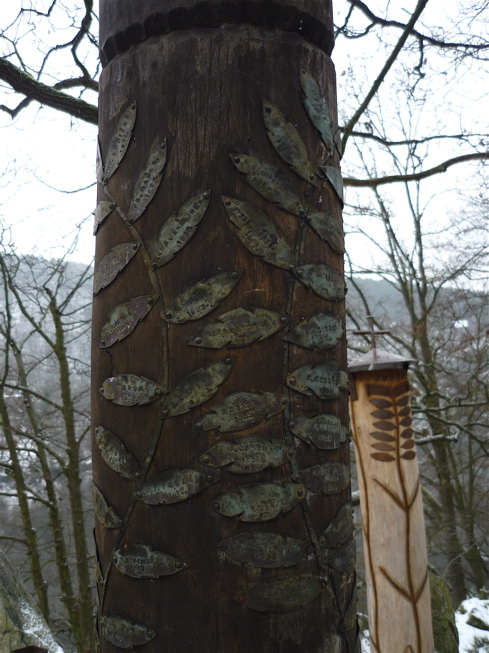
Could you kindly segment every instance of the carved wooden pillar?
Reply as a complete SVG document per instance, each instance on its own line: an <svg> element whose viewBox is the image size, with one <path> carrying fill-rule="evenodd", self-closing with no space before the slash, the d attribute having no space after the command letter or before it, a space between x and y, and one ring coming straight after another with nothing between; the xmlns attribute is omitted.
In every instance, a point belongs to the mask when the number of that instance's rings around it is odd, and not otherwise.
<svg viewBox="0 0 489 653"><path fill-rule="evenodd" d="M425 528L410 404L407 368L412 361L376 349L350 363L349 369L355 381L350 404L353 435L355 444L362 516L370 635L372 653L433 653L434 647L432 629Z"/></svg>
<svg viewBox="0 0 489 653"><path fill-rule="evenodd" d="M348 458L342 251L341 201L334 72L329 55L333 45L331 5L323 0L222 2L102 0L100 9L103 70L100 93L100 160L93 334L94 501L96 509L100 646L104 653L139 645L147 653L271 653L352 653L357 632Z"/></svg>

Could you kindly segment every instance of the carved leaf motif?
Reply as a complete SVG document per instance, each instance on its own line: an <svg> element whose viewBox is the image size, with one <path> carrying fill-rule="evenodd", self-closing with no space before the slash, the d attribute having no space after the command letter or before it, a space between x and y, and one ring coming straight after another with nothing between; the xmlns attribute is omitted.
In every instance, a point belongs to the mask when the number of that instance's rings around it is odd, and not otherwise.
<svg viewBox="0 0 489 653"><path fill-rule="evenodd" d="M392 435L385 432L380 431L378 432L371 432L370 435L375 439L386 442L394 442L396 438Z"/></svg>
<svg viewBox="0 0 489 653"><path fill-rule="evenodd" d="M294 269L294 273L301 282L322 298L332 301L339 301L345 298L345 285L343 276L331 267L325 264L319 263L307 264L299 266Z"/></svg>
<svg viewBox="0 0 489 653"><path fill-rule="evenodd" d="M380 451L395 451L395 447L390 444L382 442L378 442L373 444L372 447L373 448Z"/></svg>
<svg viewBox="0 0 489 653"><path fill-rule="evenodd" d="M370 403L371 403L376 407L381 409L384 408L388 408L392 406L392 402L388 400L384 399L373 398L369 398Z"/></svg>
<svg viewBox="0 0 489 653"><path fill-rule="evenodd" d="M121 528L123 524L123 520L111 506L110 507L99 488L92 482L92 502L95 515L102 525L109 529L117 529Z"/></svg>
<svg viewBox="0 0 489 653"><path fill-rule="evenodd" d="M229 357L224 359L200 368L185 377L165 399L163 409L167 416L171 417L183 414L204 403L208 400L217 392L219 387L226 379L229 376L234 358Z"/></svg>
<svg viewBox="0 0 489 653"><path fill-rule="evenodd" d="M285 337L285 339L307 349L323 351L329 350L337 344L343 333L343 327L341 315L333 315L326 313L318 313L309 319L303 321L289 332Z"/></svg>
<svg viewBox="0 0 489 653"><path fill-rule="evenodd" d="M118 615L106 615L101 618L100 623L103 637L119 648L128 649L132 649L137 646L141 646L149 642L156 637L157 633L146 625L137 623Z"/></svg>
<svg viewBox="0 0 489 653"><path fill-rule="evenodd" d="M392 455L385 453L372 453L374 454L370 454L371 458L381 462L387 462L394 461L395 459Z"/></svg>
<svg viewBox="0 0 489 653"><path fill-rule="evenodd" d="M109 285L126 266L135 255L139 248L139 244L135 243L123 243L111 249L109 253L102 259L98 265L94 275L94 287L93 294L95 295L101 290Z"/></svg>
<svg viewBox="0 0 489 653"><path fill-rule="evenodd" d="M217 349L225 347L243 347L271 336L287 324L288 319L272 311L259 308L252 308L248 310L241 308L236 308L217 317L216 321L208 323L203 329L200 335L187 344L194 346Z"/></svg>
<svg viewBox="0 0 489 653"><path fill-rule="evenodd" d="M210 201L211 191L207 190L184 203L177 212L171 215L165 223L159 234L153 251L154 264L158 267L162 266L169 262L175 255L179 251L186 245L194 234L198 226L206 212Z"/></svg>
<svg viewBox="0 0 489 653"><path fill-rule="evenodd" d="M141 376L133 374L120 374L105 380L100 391L104 398L113 402L118 405L125 406L143 405L155 401L163 394L163 390L159 384L151 380Z"/></svg>
<svg viewBox="0 0 489 653"><path fill-rule="evenodd" d="M172 324L182 324L190 320L197 320L203 317L213 310L231 293L243 274L242 270L221 273L195 284L176 297L168 307L165 313L165 317L166 321Z"/></svg>
<svg viewBox="0 0 489 653"><path fill-rule="evenodd" d="M252 567L272 569L296 565L304 556L308 545L307 541L275 533L251 533L243 532L219 542L218 548L229 558L237 562L246 564Z"/></svg>
<svg viewBox="0 0 489 653"><path fill-rule="evenodd" d="M378 418L381 419L390 419L394 417L394 412L390 410L382 409L378 409L380 410L376 410L371 413L372 417Z"/></svg>
<svg viewBox="0 0 489 653"><path fill-rule="evenodd" d="M213 467L220 467L229 466L227 470L234 473L258 473L269 467L275 468L288 462L294 458L296 454L295 448L278 440L270 440L257 436L241 437L233 441L221 440L200 456L199 461L205 465Z"/></svg>
<svg viewBox="0 0 489 653"><path fill-rule="evenodd" d="M289 427L293 433L304 441L313 444L320 449L327 450L331 450L339 447L341 443L346 441L346 430L336 416L325 414L320 414L310 418L303 416L295 417L289 423Z"/></svg>
<svg viewBox="0 0 489 653"><path fill-rule="evenodd" d="M333 144L334 146L332 125L326 100L320 91L318 83L307 69L301 65L300 70L300 82L304 96L303 100L306 111L312 123L319 133L327 149L327 154L331 156L333 152Z"/></svg>
<svg viewBox="0 0 489 653"><path fill-rule="evenodd" d="M114 308L109 315L106 323L102 329L101 338L99 345L100 348L107 348L124 339L134 331L137 325L150 311L155 303L155 297L150 295L146 295L134 298L127 302L121 303Z"/></svg>
<svg viewBox="0 0 489 653"><path fill-rule="evenodd" d="M135 458L118 437L108 430L98 425L95 429L96 441L101 453L102 457L110 468L125 478L131 480L137 480L140 476L141 470L139 465Z"/></svg>
<svg viewBox="0 0 489 653"><path fill-rule="evenodd" d="M321 399L326 400L338 398L342 390L346 390L347 386L347 373L338 369L335 363L329 362L314 364L307 364L297 369L286 377L286 382L288 386L303 394L310 395L313 393Z"/></svg>
<svg viewBox="0 0 489 653"><path fill-rule="evenodd" d="M134 578L157 578L163 576L173 575L189 567L179 559L167 553L153 549L150 545L140 544L131 544L115 551L113 558L115 566L121 573Z"/></svg>
<svg viewBox="0 0 489 653"><path fill-rule="evenodd" d="M413 451L408 451L400 455L401 458L407 460L411 460L415 458L416 457L416 453Z"/></svg>
<svg viewBox="0 0 489 653"><path fill-rule="evenodd" d="M231 160L237 169L246 175L246 180L250 186L266 199L271 202L276 204L281 208L297 216L304 215L305 209L293 186L281 170L274 165L244 154L230 154Z"/></svg>
<svg viewBox="0 0 489 653"><path fill-rule="evenodd" d="M109 143L108 152L105 162L103 179L103 183L106 184L120 164L126 152L130 142L136 118L137 106L135 100L122 115L117 125L116 130Z"/></svg>
<svg viewBox="0 0 489 653"><path fill-rule="evenodd" d="M286 395L269 392L255 393L239 392L227 396L223 400L212 406L211 411L196 425L204 430L218 429L222 432L229 432L243 430L256 425L263 420L283 411L289 402Z"/></svg>
<svg viewBox="0 0 489 653"><path fill-rule="evenodd" d="M316 178L313 166L309 160L306 147L299 133L292 123L288 122L282 112L268 101L263 100L263 115L268 137L272 145L279 156L298 176L312 184L316 184Z"/></svg>
<svg viewBox="0 0 489 653"><path fill-rule="evenodd" d="M239 200L223 196L222 200L231 221L238 229L237 235L243 244L252 254L262 257L264 261L281 268L290 269L295 265L295 259L293 251L283 236L278 230L270 217L258 209Z"/></svg>
<svg viewBox="0 0 489 653"><path fill-rule="evenodd" d="M166 138L151 153L144 169L139 176L134 188L133 195L128 213L130 222L136 221L142 214L153 198L161 182L164 167L166 163L167 153Z"/></svg>
<svg viewBox="0 0 489 653"><path fill-rule="evenodd" d="M345 251L343 226L341 220L337 218L333 215L322 212L314 212L306 215L306 218L311 227L323 241L327 242L334 251L339 254L343 254Z"/></svg>
<svg viewBox="0 0 489 653"><path fill-rule="evenodd" d="M94 221L93 234L95 235L97 232L99 227L103 222L111 213L116 207L116 205L113 201L103 200L98 203L96 208L93 213L94 217Z"/></svg>
<svg viewBox="0 0 489 653"><path fill-rule="evenodd" d="M409 429L405 429L400 432L400 437L405 438L410 438L414 435L414 431L412 429L408 428Z"/></svg>
<svg viewBox="0 0 489 653"><path fill-rule="evenodd" d="M350 479L350 475L348 466L342 463L334 462L326 462L302 470L292 476L293 479L301 483L314 492L319 492L323 494L335 494L340 492L346 488Z"/></svg>
<svg viewBox="0 0 489 653"><path fill-rule="evenodd" d="M287 481L281 484L274 482L257 483L243 486L234 491L227 492L217 497L213 504L214 509L221 514L230 517L239 517L240 521L251 522L259 522L273 519L282 512L287 512L305 498L307 493L303 485Z"/></svg>
<svg viewBox="0 0 489 653"><path fill-rule="evenodd" d="M318 577L297 576L275 579L253 585L234 598L236 600L251 609L262 612L287 613L298 609L310 603L320 595L324 585L324 581Z"/></svg>
<svg viewBox="0 0 489 653"><path fill-rule="evenodd" d="M205 473L192 469L183 469L177 468L167 470L157 474L146 481L142 484L136 493L138 500L149 505L153 505L170 504L185 500L198 493L219 480L219 478L214 472Z"/></svg>

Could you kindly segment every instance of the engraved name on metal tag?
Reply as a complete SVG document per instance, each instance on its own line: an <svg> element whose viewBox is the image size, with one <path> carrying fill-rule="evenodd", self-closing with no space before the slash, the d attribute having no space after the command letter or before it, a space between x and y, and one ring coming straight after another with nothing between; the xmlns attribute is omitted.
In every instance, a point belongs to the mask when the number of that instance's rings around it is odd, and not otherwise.
<svg viewBox="0 0 489 653"><path fill-rule="evenodd" d="M175 574L187 568L189 566L179 559L167 553L153 549L150 545L140 544L131 544L119 549L114 552L113 560L116 567L120 572L128 576L136 578L156 578Z"/></svg>
<svg viewBox="0 0 489 653"><path fill-rule="evenodd" d="M343 226L341 220L332 215L321 212L315 212L307 214L306 218L311 227L323 241L327 242L334 251L339 254L343 254L345 251Z"/></svg>
<svg viewBox="0 0 489 653"><path fill-rule="evenodd" d="M251 533L243 532L220 542L218 548L228 557L237 562L260 568L271 568L289 567L298 563L304 556L308 547L307 541L275 533Z"/></svg>
<svg viewBox="0 0 489 653"><path fill-rule="evenodd" d="M292 478L306 486L310 490L328 495L339 493L347 487L350 479L350 475L348 466L342 463L334 462L325 462L305 469L293 475Z"/></svg>
<svg viewBox="0 0 489 653"><path fill-rule="evenodd" d="M334 399L339 397L342 390L346 390L348 378L346 372L337 369L336 363L326 362L317 364L307 364L296 370L287 376L286 381L288 386L301 393L307 395L315 394L319 398L325 400Z"/></svg>
<svg viewBox="0 0 489 653"><path fill-rule="evenodd" d="M102 525L109 529L117 529L121 528L123 524L123 520L111 506L109 506L105 498L99 488L92 482L92 502L95 515Z"/></svg>
<svg viewBox="0 0 489 653"><path fill-rule="evenodd" d="M310 443L323 450L329 450L338 448L346 439L347 430L336 416L325 414L319 414L311 418L304 416L295 417L289 422L289 426L292 433L300 438L304 441Z"/></svg>
<svg viewBox="0 0 489 653"><path fill-rule="evenodd" d="M136 480L140 478L141 470L139 464L133 456L118 437L108 430L100 426L95 427L95 438L103 459L111 469L118 473L125 478L131 480Z"/></svg>
<svg viewBox="0 0 489 653"><path fill-rule="evenodd" d="M326 100L320 91L318 83L305 66L301 65L300 70L300 82L304 95L303 100L306 111L312 123L319 133L326 147L328 156L333 154L333 136L332 125Z"/></svg>
<svg viewBox="0 0 489 653"><path fill-rule="evenodd" d="M129 649L146 644L156 637L157 633L146 625L134 622L124 617L117 615L107 615L100 618L100 623L103 637L119 648Z"/></svg>
<svg viewBox="0 0 489 653"><path fill-rule="evenodd" d="M243 430L256 425L262 421L284 410L288 403L287 395L269 392L255 393L239 392L230 395L213 406L210 411L197 425L204 430L218 429L222 432L229 432Z"/></svg>
<svg viewBox="0 0 489 653"><path fill-rule="evenodd" d="M286 340L305 348L313 350L325 351L334 347L343 335L343 330L342 317L339 315L333 315L326 313L319 313L311 318L303 321L289 332L285 337Z"/></svg>
<svg viewBox="0 0 489 653"><path fill-rule="evenodd" d="M345 285L343 277L331 267L325 264L318 263L316 264L307 264L296 267L294 272L298 279L322 298L332 301L339 301L345 298Z"/></svg>
<svg viewBox="0 0 489 653"><path fill-rule="evenodd" d="M102 183L106 184L121 162L126 152L130 142L136 118L137 108L137 104L134 100L122 115L117 124L116 129L109 143L107 156L106 156Z"/></svg>
<svg viewBox="0 0 489 653"><path fill-rule="evenodd" d="M161 386L157 383L151 380L141 376L133 374L121 374L105 380L100 390L105 399L109 400L118 405L125 406L143 405L154 401L160 397L163 393Z"/></svg>
<svg viewBox="0 0 489 653"><path fill-rule="evenodd" d="M259 522L273 519L283 512L287 512L305 498L307 493L303 485L288 481L281 483L266 482L247 485L221 495L216 498L213 504L214 509L221 514L230 517L236 517L245 522Z"/></svg>
<svg viewBox="0 0 489 653"><path fill-rule="evenodd" d="M185 500L198 493L219 480L219 477L214 473L203 473L193 469L183 469L177 468L168 470L159 473L149 479L143 484L139 488L136 493L137 498L142 502L149 505L170 504Z"/></svg>
<svg viewBox="0 0 489 653"><path fill-rule="evenodd" d="M251 609L263 612L285 613L296 610L310 603L320 595L324 585L324 581L318 577L304 576L293 576L285 578L275 579L253 585L236 596L234 599Z"/></svg>
<svg viewBox="0 0 489 653"><path fill-rule="evenodd" d="M99 227L115 208L116 204L111 201L103 200L98 203L96 208L93 213L94 217L94 221L93 234L95 235L97 232Z"/></svg>
<svg viewBox="0 0 489 653"><path fill-rule="evenodd" d="M239 437L233 441L222 440L214 445L210 449L200 456L200 462L208 466L217 467L229 466L226 470L235 473L256 473L262 471L268 467L278 467L293 459L296 454L296 449L289 444L285 444L278 440L270 440L257 436Z"/></svg>
<svg viewBox="0 0 489 653"><path fill-rule="evenodd" d="M139 244L133 243L123 243L111 249L107 255L102 259L98 265L94 275L94 287L93 294L95 295L110 284L132 259L139 249Z"/></svg>
<svg viewBox="0 0 489 653"><path fill-rule="evenodd" d="M166 138L151 152L145 167L137 179L134 189L133 195L128 213L129 219L131 223L137 220L143 213L153 198L157 191L161 181L164 167L166 163L167 155L167 151Z"/></svg>
<svg viewBox="0 0 489 653"><path fill-rule="evenodd" d="M101 332L101 339L99 343L99 348L108 348L117 342L122 340L132 333L138 324L149 312L155 303L155 297L150 295L145 295L134 298L127 302L122 303L116 306L109 315L108 319Z"/></svg>

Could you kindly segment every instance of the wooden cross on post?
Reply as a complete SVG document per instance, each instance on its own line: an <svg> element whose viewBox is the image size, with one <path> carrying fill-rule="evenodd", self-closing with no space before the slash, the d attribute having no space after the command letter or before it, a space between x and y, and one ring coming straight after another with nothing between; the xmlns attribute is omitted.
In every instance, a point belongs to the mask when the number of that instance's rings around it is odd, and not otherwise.
<svg viewBox="0 0 489 653"><path fill-rule="evenodd" d="M370 335L370 348L373 354L373 360L375 364L377 358L376 337L378 335L384 335L392 333L390 330L381 330L375 331L374 318L371 314L367 316L367 321L369 328L368 330L357 330L353 331L353 335Z"/></svg>

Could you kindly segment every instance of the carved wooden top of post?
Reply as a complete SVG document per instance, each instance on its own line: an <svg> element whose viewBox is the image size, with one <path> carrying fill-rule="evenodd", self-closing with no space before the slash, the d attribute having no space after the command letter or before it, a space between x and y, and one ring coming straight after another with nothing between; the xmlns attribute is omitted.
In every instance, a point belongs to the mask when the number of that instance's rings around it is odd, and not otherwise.
<svg viewBox="0 0 489 653"><path fill-rule="evenodd" d="M370 314L367 318L369 328L366 330L358 330L352 331L354 335L370 335L370 351L355 359L348 366L349 372L353 374L360 371L371 371L383 369L391 369L402 368L407 369L409 365L416 362L414 359L403 356L399 356L376 348L376 336L391 334L390 330L375 330L374 317Z"/></svg>

